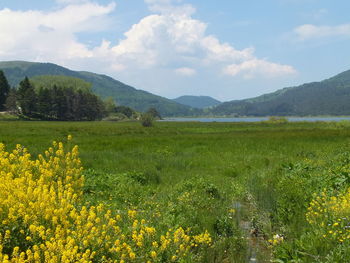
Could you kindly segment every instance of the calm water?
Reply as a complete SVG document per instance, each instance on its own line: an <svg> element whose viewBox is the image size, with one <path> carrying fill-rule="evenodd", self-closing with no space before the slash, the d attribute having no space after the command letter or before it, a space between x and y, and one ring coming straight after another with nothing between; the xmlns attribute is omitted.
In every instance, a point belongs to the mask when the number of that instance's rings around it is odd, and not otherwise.
<svg viewBox="0 0 350 263"><path fill-rule="evenodd" d="M175 122L257 122L264 121L268 120L268 117L244 117L240 118L166 118L160 121ZM350 122L350 117L288 117L287 119L291 122L300 122L304 121L309 122L326 121L324 122L331 121L336 121L349 120Z"/></svg>

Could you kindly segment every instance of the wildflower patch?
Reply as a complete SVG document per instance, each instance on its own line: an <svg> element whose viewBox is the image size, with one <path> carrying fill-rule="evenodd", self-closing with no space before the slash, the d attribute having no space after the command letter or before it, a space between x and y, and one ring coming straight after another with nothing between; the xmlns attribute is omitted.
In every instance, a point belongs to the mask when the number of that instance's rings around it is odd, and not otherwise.
<svg viewBox="0 0 350 263"><path fill-rule="evenodd" d="M26 149L19 144L12 152L7 152L4 145L0 143L0 262L179 262L185 260L195 260L197 251L211 245L212 239L208 232L197 235L193 235L180 227L176 229L170 229L165 233L161 233L138 214L136 210L113 212L103 205L89 206L82 203L84 179L82 175L82 166L77 145L67 151L62 143L53 142L52 146L35 160ZM72 140L69 135L68 141Z"/></svg>

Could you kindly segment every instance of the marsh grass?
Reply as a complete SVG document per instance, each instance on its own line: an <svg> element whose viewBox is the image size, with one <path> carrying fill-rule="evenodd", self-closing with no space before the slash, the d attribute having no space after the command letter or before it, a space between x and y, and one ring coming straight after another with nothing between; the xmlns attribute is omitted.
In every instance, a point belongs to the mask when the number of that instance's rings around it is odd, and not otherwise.
<svg viewBox="0 0 350 263"><path fill-rule="evenodd" d="M102 202L114 209L135 208L147 218L157 224L158 228L163 229L180 226L191 228L195 233L209 229L215 240L213 247L205 252L204 262L245 262L247 258L247 241L240 228L237 216L232 210L234 202L238 200L248 204L240 217L251 222L253 227L258 229L264 238L268 238L278 231L284 231L291 238L299 238L306 224L304 210L312 191L316 191L322 187L320 182L311 181L309 175L317 174L317 167L309 171L293 165L309 159L326 162L332 159L327 155L334 152L349 141L350 131L346 124L326 123L268 123L175 123L157 122L151 127L146 128L135 122L17 122L0 122L0 141L6 144L10 150L17 144L25 145L34 156L47 148L53 140L64 141L68 134L73 135L73 144L79 145L86 181L84 190L86 201L92 203ZM285 209L290 206L293 211L289 214ZM305 195L308 186L310 191Z"/></svg>

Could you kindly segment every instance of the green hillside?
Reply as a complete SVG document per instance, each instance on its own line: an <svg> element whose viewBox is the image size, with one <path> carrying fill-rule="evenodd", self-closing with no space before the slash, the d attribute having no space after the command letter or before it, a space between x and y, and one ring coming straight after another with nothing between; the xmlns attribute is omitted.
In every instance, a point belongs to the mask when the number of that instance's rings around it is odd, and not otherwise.
<svg viewBox="0 0 350 263"><path fill-rule="evenodd" d="M219 105L212 110L213 114L218 115L262 116L282 116L331 115L350 115L350 70L320 82L314 82L301 85L296 87L284 88L273 93L267 94L254 98L243 100L230 101Z"/></svg>
<svg viewBox="0 0 350 263"><path fill-rule="evenodd" d="M119 105L129 106L139 111L145 111L151 107L155 108L160 112L162 116L186 116L198 114L200 111L197 109L191 109L191 107L179 104L169 99L144 91L136 89L112 78L105 75L97 74L89 72L85 72L73 71L55 64L49 63L39 63L19 61L12 61L8 62L0 62L0 69L3 70L9 82L13 86L17 86L20 81L26 76L30 78L43 75L62 75L82 79L92 84L92 91L103 98L108 97L113 97Z"/></svg>
<svg viewBox="0 0 350 263"><path fill-rule="evenodd" d="M172 100L176 101L175 102L192 107L201 109L210 107L215 106L221 103L221 102L209 96L193 96L185 95L187 96L182 96Z"/></svg>
<svg viewBox="0 0 350 263"><path fill-rule="evenodd" d="M54 86L63 87L69 87L75 89L73 90L78 90L91 91L92 87L92 84L79 78L65 76L55 75L39 75L41 76L37 76L30 78L30 82L34 85L34 87L38 89L42 87L49 88L53 88Z"/></svg>

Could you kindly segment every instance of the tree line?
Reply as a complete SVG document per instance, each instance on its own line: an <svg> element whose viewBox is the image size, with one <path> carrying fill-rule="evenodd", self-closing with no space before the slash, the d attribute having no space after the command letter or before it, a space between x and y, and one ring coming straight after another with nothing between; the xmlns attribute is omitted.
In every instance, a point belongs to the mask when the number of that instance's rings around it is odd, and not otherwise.
<svg viewBox="0 0 350 263"><path fill-rule="evenodd" d="M80 89L75 89L71 87L53 85L53 87L45 87L35 88L26 76L20 83L17 89L11 88L2 70L0 73L0 111L4 111L6 110L23 116L24 117L45 120L98 120L104 117L107 113L105 109L103 101L97 96L88 90Z"/></svg>
<svg viewBox="0 0 350 263"><path fill-rule="evenodd" d="M90 88L91 84L79 79L62 76L42 76L30 81L27 77L22 80L17 88L11 88L5 76L4 72L0 70L0 111L7 111L25 118L44 120L75 121L88 120L86 121L99 120L107 116L112 120L133 119L140 119L144 115L150 115L152 119L162 119L156 108L149 108L147 112L142 114L129 107L120 105L117 106L113 98L109 97L103 101L97 96L91 92Z"/></svg>

